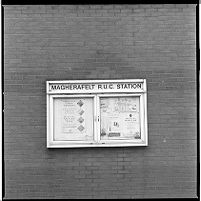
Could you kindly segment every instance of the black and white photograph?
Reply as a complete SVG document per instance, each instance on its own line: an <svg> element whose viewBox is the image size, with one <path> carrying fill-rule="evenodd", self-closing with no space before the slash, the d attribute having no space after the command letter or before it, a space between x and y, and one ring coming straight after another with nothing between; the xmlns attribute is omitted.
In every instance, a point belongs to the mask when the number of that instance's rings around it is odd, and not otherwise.
<svg viewBox="0 0 201 201"><path fill-rule="evenodd" d="M106 4L74 3L26 4L8 3L4 0L1 6L2 39L1 102L2 109L1 164L2 187L0 200L77 199L144 199L189 198L198 200L200 195L199 122L199 20L199 3L135 4Z"/></svg>

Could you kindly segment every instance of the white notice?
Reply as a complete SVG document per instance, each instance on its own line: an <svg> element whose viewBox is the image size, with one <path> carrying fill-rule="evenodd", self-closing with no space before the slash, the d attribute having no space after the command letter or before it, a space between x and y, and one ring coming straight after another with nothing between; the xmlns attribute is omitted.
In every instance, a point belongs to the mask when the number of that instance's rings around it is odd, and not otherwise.
<svg viewBox="0 0 201 201"><path fill-rule="evenodd" d="M101 98L101 139L140 139L140 120L139 101L139 97L113 97L111 98Z"/></svg>
<svg viewBox="0 0 201 201"><path fill-rule="evenodd" d="M80 132L83 134L86 134L85 117L86 111L85 113L86 108L86 104L84 104L84 100L80 99L81 100L71 99L65 99L67 100L63 100L62 116L63 118L62 125L62 129L64 133L69 134L76 134Z"/></svg>
<svg viewBox="0 0 201 201"><path fill-rule="evenodd" d="M93 103L91 98L61 98L59 99L55 99L54 103L55 121L55 125L54 136L55 140L92 140L93 138Z"/></svg>

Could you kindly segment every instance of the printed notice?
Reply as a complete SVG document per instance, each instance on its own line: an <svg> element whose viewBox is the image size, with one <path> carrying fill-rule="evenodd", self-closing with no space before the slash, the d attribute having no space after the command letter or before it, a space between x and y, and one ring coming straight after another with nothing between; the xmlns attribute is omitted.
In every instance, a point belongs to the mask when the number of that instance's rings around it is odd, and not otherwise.
<svg viewBox="0 0 201 201"><path fill-rule="evenodd" d="M66 101L65 99L63 103L62 114L63 119L62 124L62 128L64 133L69 134L74 134L81 133L84 135L86 134L85 123L85 116L86 112L85 111L85 107L84 100L80 99L79 100L73 99L67 99Z"/></svg>
<svg viewBox="0 0 201 201"><path fill-rule="evenodd" d="M113 97L111 98L101 98L101 139L140 139L140 120L139 101L139 97Z"/></svg>
<svg viewBox="0 0 201 201"><path fill-rule="evenodd" d="M54 134L55 140L92 140L93 138L93 102L91 98L62 98L60 99L56 99L55 102L54 113L55 111L55 136Z"/></svg>

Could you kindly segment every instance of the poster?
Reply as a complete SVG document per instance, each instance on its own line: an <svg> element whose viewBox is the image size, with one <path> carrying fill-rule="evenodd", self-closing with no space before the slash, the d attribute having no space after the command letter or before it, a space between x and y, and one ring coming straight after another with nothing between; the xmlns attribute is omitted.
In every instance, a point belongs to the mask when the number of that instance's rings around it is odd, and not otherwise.
<svg viewBox="0 0 201 201"><path fill-rule="evenodd" d="M101 98L101 139L140 139L140 120L139 101L139 97L113 97L111 98Z"/></svg>
<svg viewBox="0 0 201 201"><path fill-rule="evenodd" d="M55 120L55 125L54 136L55 140L84 140L84 141L93 139L93 102L91 98L62 98L60 99L55 99L55 104L54 108L55 116L54 122Z"/></svg>
<svg viewBox="0 0 201 201"><path fill-rule="evenodd" d="M85 117L86 112L85 105L87 104L83 104L86 102L82 99L77 100L75 99L66 99L68 100L64 100L62 110L62 129L64 133L69 134L74 134L79 133L86 134Z"/></svg>

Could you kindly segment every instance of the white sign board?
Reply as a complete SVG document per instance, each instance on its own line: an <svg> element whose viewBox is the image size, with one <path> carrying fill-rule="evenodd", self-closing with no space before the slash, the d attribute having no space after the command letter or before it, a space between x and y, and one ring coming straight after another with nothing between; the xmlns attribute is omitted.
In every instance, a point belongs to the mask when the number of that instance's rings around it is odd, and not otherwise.
<svg viewBox="0 0 201 201"><path fill-rule="evenodd" d="M47 148L68 147L103 147L126 146L148 146L147 126L146 91L146 80L141 79L135 80L93 80L47 81Z"/></svg>
<svg viewBox="0 0 201 201"><path fill-rule="evenodd" d="M49 81L47 87L47 93L51 94L60 93L74 94L79 93L107 93L112 92L110 93L129 92L143 92L146 90L144 80L112 80L114 81L108 80L101 80L97 81L93 80L89 81L83 80L77 81Z"/></svg>

